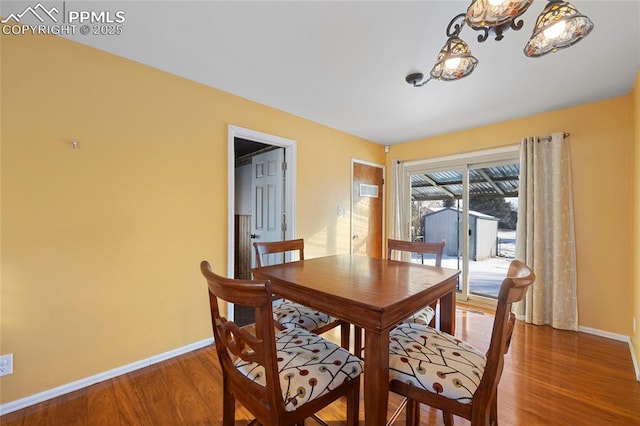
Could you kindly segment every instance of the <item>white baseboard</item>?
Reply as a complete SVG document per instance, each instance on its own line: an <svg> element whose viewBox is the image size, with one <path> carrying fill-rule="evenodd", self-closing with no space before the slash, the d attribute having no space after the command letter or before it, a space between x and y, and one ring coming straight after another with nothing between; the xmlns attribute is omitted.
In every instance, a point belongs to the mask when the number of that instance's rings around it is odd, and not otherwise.
<svg viewBox="0 0 640 426"><path fill-rule="evenodd" d="M213 343L213 338L209 338L191 344L123 366L70 383L17 400L0 405L0 415L7 414L27 407L74 391L95 384L163 361L206 346ZM620 341L624 341L628 342L637 380L640 381L640 367L631 340L628 336L587 327L579 327L579 331Z"/></svg>
<svg viewBox="0 0 640 426"><path fill-rule="evenodd" d="M635 354L635 350L630 336L615 333L607 332L602 330L579 326L579 331L587 333L620 341L627 342L629 346L630 351L636 377L636 380L640 382L640 365L637 358Z"/></svg>
<svg viewBox="0 0 640 426"><path fill-rule="evenodd" d="M94 384L103 381L131 372L163 361L206 346L213 343L213 338L208 338L167 352L160 354L104 372L57 387L17 400L0 405L0 415L7 414L27 407L77 390Z"/></svg>
<svg viewBox="0 0 640 426"><path fill-rule="evenodd" d="M633 344L633 343L630 338L629 343L629 345L632 359L636 376L637 381L640 382L640 365L636 356L635 351Z"/></svg>
<svg viewBox="0 0 640 426"><path fill-rule="evenodd" d="M578 331L602 337L608 338L619 341L628 342L630 341L630 337L626 335L616 333L608 332L603 330L591 328L589 327L579 326Z"/></svg>

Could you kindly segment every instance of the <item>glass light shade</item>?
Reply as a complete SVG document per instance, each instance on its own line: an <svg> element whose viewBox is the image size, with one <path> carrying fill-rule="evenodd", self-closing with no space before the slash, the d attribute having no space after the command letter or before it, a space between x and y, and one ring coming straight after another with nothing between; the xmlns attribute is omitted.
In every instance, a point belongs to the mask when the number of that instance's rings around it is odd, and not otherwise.
<svg viewBox="0 0 640 426"><path fill-rule="evenodd" d="M479 61L473 56L466 42L456 36L451 36L440 51L436 62L430 73L431 78L448 81L454 81L467 76L473 72Z"/></svg>
<svg viewBox="0 0 640 426"><path fill-rule="evenodd" d="M580 14L574 6L567 2L556 0L552 0L548 4L538 18L531 37L524 48L525 55L529 57L538 57L570 46L576 43L588 35L594 27L593 22L587 17Z"/></svg>
<svg viewBox="0 0 640 426"><path fill-rule="evenodd" d="M533 0L474 0L468 8L465 17L466 23L475 30L484 29L491 29L509 24L526 11L531 4Z"/></svg>

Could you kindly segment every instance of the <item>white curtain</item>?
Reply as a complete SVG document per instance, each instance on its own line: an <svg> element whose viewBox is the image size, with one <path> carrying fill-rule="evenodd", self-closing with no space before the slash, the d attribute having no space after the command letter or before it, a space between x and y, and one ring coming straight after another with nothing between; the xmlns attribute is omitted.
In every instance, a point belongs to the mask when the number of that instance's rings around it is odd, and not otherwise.
<svg viewBox="0 0 640 426"><path fill-rule="evenodd" d="M390 200L390 221L388 233L388 238L402 240L409 240L409 220L408 216L411 209L407 205L407 200L406 187L404 175L404 163L399 160L392 160ZM397 258L398 253L393 253L394 258Z"/></svg>
<svg viewBox="0 0 640 426"><path fill-rule="evenodd" d="M519 317L532 324L548 324L555 328L569 330L578 330L578 322L574 222L572 192L571 165L568 135L561 133L555 133L548 138L529 137L522 140L520 154L520 189L518 205L518 213L516 257L532 267L537 277L525 299L515 307Z"/></svg>

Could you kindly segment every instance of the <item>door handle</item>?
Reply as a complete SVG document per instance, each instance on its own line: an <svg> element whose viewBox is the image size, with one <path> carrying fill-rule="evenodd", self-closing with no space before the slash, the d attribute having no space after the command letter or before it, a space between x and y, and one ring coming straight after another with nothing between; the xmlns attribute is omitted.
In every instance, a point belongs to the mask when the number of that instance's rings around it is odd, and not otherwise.
<svg viewBox="0 0 640 426"><path fill-rule="evenodd" d="M255 234L251 234L249 235L250 239L256 239L257 237L257 235Z"/></svg>

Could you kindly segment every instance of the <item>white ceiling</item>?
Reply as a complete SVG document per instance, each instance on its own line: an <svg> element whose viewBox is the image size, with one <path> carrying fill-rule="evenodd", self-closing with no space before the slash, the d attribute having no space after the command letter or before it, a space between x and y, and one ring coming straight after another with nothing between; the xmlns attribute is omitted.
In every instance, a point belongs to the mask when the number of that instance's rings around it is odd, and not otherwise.
<svg viewBox="0 0 640 426"><path fill-rule="evenodd" d="M408 73L418 71L427 74L446 39L445 30L451 18L467 9L468 1L284 1L233 2L207 1L65 2L66 9L124 11L127 17L119 36L73 35L71 39L195 81L385 145L408 141L627 94L631 91L640 63L640 1L597 1L573 0L573 4L596 24L591 34L575 46L540 58L526 58L522 50L545 3L537 0L523 16L525 27L519 31L508 31L503 41L476 42L478 33L467 27L461 33L480 63L471 76L456 82L433 81L421 88L413 88L404 81ZM0 12L4 17L34 2L2 2Z"/></svg>

